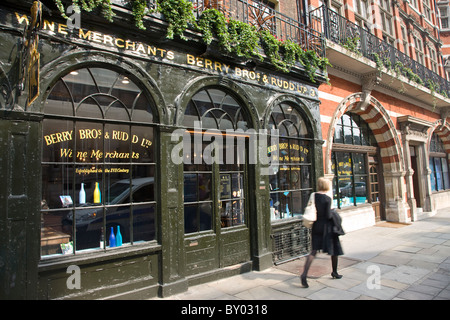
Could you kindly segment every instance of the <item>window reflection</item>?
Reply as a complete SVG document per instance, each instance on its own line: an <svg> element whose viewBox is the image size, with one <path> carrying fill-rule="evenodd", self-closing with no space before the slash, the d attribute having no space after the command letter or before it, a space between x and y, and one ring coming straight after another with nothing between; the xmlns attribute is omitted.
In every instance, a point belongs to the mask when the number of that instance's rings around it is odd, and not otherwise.
<svg viewBox="0 0 450 320"><path fill-rule="evenodd" d="M111 229L116 234L120 233L124 244L133 244L140 241L147 241L155 239L155 171L153 127L149 126L153 118L151 113L152 103L138 86L123 75L115 71L99 68L83 68L70 73L59 80L52 89L46 102L44 110L47 115L51 114L54 118L45 118L43 122L42 203L41 253L45 256L80 252L84 250L103 249L110 245L109 240ZM138 112L140 116L139 123L148 122L148 126L131 124L130 120ZM63 117L68 115L72 116L71 120ZM127 122L122 124L108 120Z"/></svg>
<svg viewBox="0 0 450 320"><path fill-rule="evenodd" d="M183 123L186 127L194 129L184 136L184 219L186 234L211 230L214 222L213 217L220 219L220 226L224 228L242 225L246 224L245 215L245 200L244 173L246 136L225 133L227 129L233 132L239 129L246 130L248 126L243 114L243 109L236 99L227 92L216 88L205 88L196 93L186 107ZM216 129L215 134L210 130L206 133L203 129ZM214 194L219 195L219 199L213 202ZM199 138L203 143L195 143ZM221 141L216 146L213 141Z"/></svg>
<svg viewBox="0 0 450 320"><path fill-rule="evenodd" d="M364 152L360 151L362 147L352 147L355 146L376 146L376 143L369 128L365 122L357 114L346 113L339 120L335 127L334 144L346 144L345 148L349 151L332 151L332 170L335 175L333 182L334 206L340 208L366 203L369 201L368 177L369 178L367 159L368 151Z"/></svg>
<svg viewBox="0 0 450 320"><path fill-rule="evenodd" d="M269 177L270 189L270 208L271 220L276 220L300 216L303 212L312 189L312 146L311 133L304 118L297 110L295 106L287 103L281 103L275 106L271 115L267 128L278 130L278 145L270 145L271 138L268 139L269 155L275 156L279 162L279 166L272 171Z"/></svg>

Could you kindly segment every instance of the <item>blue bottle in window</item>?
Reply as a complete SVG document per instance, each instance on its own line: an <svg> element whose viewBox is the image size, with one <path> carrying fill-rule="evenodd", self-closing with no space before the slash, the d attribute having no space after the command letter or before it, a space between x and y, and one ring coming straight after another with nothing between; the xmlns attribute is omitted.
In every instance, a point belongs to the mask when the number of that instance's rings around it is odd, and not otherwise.
<svg viewBox="0 0 450 320"><path fill-rule="evenodd" d="M122 236L120 230L120 226L117 226L116 241L116 246L121 246L122 244Z"/></svg>
<svg viewBox="0 0 450 320"><path fill-rule="evenodd" d="M286 217L289 217L290 212L289 211L288 204L286 204Z"/></svg>
<svg viewBox="0 0 450 320"><path fill-rule="evenodd" d="M110 247L115 247L116 245L116 239L114 233L114 229L112 226L111 229L109 240Z"/></svg>

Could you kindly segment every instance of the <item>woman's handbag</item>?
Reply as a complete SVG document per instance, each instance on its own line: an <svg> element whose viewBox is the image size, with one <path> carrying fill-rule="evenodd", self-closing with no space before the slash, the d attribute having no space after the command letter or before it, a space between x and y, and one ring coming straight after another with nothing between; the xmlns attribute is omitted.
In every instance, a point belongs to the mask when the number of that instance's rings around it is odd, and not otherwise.
<svg viewBox="0 0 450 320"><path fill-rule="evenodd" d="M315 193L312 193L309 199L303 215L303 220L302 224L307 228L312 228L313 223L317 220L317 214L315 204Z"/></svg>

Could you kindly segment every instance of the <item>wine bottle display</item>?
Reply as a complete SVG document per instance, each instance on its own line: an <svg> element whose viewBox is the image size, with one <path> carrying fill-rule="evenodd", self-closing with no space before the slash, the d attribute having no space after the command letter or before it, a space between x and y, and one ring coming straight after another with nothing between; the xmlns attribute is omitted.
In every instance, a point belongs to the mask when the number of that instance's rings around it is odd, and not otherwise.
<svg viewBox="0 0 450 320"><path fill-rule="evenodd" d="M99 186L99 184L97 181L95 184L94 195L93 193L94 203L101 203L101 194Z"/></svg>

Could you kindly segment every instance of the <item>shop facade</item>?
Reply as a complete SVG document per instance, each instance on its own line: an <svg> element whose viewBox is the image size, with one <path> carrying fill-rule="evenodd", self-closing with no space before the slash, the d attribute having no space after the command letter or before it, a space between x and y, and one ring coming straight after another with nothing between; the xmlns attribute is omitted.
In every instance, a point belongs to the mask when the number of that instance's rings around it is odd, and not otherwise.
<svg viewBox="0 0 450 320"><path fill-rule="evenodd" d="M5 181L1 188L0 203L4 209L1 218L1 296L7 298L48 299L79 298L115 298L165 296L186 290L190 285L255 269L262 270L278 262L307 252L307 232L301 225L301 214L318 177L323 175L322 135L318 87L326 76L317 70L317 82L311 82L301 67L290 73L279 73L268 63L249 64L245 58L239 60L207 49L199 40L199 34L189 33L189 42L165 39L166 26L156 19L153 30L141 33L124 32L126 15L119 17L116 25L99 23L95 19L84 21L81 29L70 29L64 20L44 14L41 25L36 24L38 16L30 16L28 2L22 8L8 4L1 7L2 45L0 79L2 86L1 106L2 176Z"/></svg>

